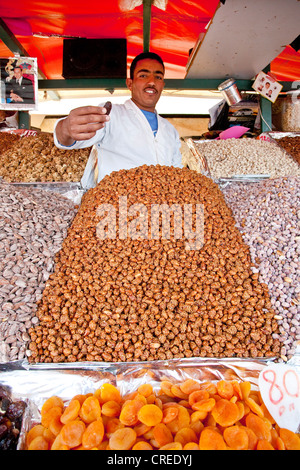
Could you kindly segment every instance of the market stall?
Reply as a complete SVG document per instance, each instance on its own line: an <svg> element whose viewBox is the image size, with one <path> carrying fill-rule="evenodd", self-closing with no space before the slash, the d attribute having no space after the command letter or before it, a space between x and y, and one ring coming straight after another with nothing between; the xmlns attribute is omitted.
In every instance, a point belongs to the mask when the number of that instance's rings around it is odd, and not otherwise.
<svg viewBox="0 0 300 470"><path fill-rule="evenodd" d="M113 172L97 183L98 170L95 149L62 150L54 146L52 134L13 129L0 132L0 409L0 448L23 450L113 450L111 463L117 463L119 450L183 451L210 450L299 450L299 386L300 382L299 335L299 140L298 99L291 99L285 116L286 128L279 132L263 132L261 127L228 126L197 136L187 136L182 139L183 168L154 165ZM140 13L133 20L139 23L144 12L144 43L147 38L146 1L143 8L128 2L120 27L131 17L128 12ZM159 13L153 23L167 23L160 4L169 14L183 5L179 2L153 2ZM205 20L213 18L218 2L201 2ZM51 21L40 20L30 26L50 31ZM181 68L169 52L168 73ZM20 34L20 24L8 19L5 23ZM201 33L197 21L190 43ZM102 10L94 19L108 21ZM234 137L226 131L239 130L244 132ZM199 13L196 3L189 12L189 24L194 9ZM35 48L40 38L34 37L31 47ZM133 44L129 42L129 59L134 50ZM51 69L49 59L42 66ZM11 18L9 7L4 18ZM66 17L69 5L64 3Z"/></svg>

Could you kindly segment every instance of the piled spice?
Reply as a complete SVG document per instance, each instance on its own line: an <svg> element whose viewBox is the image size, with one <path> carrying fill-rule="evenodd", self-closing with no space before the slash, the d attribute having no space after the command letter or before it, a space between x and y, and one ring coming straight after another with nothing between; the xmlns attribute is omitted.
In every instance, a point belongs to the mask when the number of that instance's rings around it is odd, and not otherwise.
<svg viewBox="0 0 300 470"><path fill-rule="evenodd" d="M7 182L79 182L83 175L84 171L90 152L90 148L75 150L62 150L57 148L54 143L52 134L42 133L33 136L18 138L13 145L3 149L0 155L0 177ZM3 138L2 133L0 133L0 145Z"/></svg>
<svg viewBox="0 0 300 470"><path fill-rule="evenodd" d="M266 285L258 281L258 273L253 273L249 248L244 242L219 187L209 179L191 170L157 166L143 166L130 170L123 170L107 176L84 196L80 209L57 256L55 270L47 282L37 313L40 323L29 330L31 341L28 353L30 362L121 361L146 361L190 357L273 357L280 353L280 340L272 338L278 327ZM124 238L122 224L139 226L140 235L147 218L135 223L132 208L141 212L146 208L148 217L154 204L183 207L187 205L202 205L204 210L204 246L198 249L188 249L184 237L177 238L172 231L169 238L163 236L162 226L159 238L128 235ZM103 219L99 214L104 207L111 218L121 219L115 231L107 232L107 238L99 236L99 225ZM128 216L123 221L120 206L120 197L127 197ZM109 229L113 228L107 215L106 223ZM171 218L174 229L176 216Z"/></svg>

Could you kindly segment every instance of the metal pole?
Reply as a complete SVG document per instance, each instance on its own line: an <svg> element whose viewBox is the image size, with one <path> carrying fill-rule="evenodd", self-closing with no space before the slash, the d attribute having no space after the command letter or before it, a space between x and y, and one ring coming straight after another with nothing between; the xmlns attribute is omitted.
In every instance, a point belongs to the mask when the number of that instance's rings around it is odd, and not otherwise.
<svg viewBox="0 0 300 470"><path fill-rule="evenodd" d="M149 52L150 48L150 44L151 24L151 9L153 0L143 0L143 48L144 52Z"/></svg>

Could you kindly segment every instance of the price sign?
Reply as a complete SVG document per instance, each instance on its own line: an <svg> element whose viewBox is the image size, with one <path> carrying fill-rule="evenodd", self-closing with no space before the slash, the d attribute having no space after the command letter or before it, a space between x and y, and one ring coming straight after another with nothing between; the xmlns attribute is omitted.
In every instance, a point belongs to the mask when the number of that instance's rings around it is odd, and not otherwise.
<svg viewBox="0 0 300 470"><path fill-rule="evenodd" d="M259 135L258 140L269 141L270 141L270 136L267 134L262 133L262 134Z"/></svg>
<svg viewBox="0 0 300 470"><path fill-rule="evenodd" d="M300 424L300 376L296 369L285 364L272 364L260 372L258 385L264 402L268 410L276 422L281 428L285 428L294 432L299 432Z"/></svg>

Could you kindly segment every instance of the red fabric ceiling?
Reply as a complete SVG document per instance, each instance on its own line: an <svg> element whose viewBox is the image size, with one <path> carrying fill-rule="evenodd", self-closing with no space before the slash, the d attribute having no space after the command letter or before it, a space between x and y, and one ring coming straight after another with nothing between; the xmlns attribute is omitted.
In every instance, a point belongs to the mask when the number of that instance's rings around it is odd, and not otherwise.
<svg viewBox="0 0 300 470"><path fill-rule="evenodd" d="M125 0L89 0L84 6L82 0L55 0L51 2L44 0L15 0L11 2L1 2L0 13L2 19L26 50L30 56L37 57L39 68L48 79L62 79L62 65L63 37L110 38L127 38L128 65L134 57L143 50L143 9L142 5L136 7L132 10L123 11L119 5ZM189 50L194 47L200 33L205 32L205 27L213 16L219 3L219 0L168 0L165 12L153 5L152 10L150 51L159 53L165 61L166 67L166 78L184 78L189 55ZM279 80L300 80L300 54L288 46L285 51L272 63L272 71ZM0 40L0 57L8 57L12 55L6 46ZM128 0L126 4L133 4L133 0Z"/></svg>

